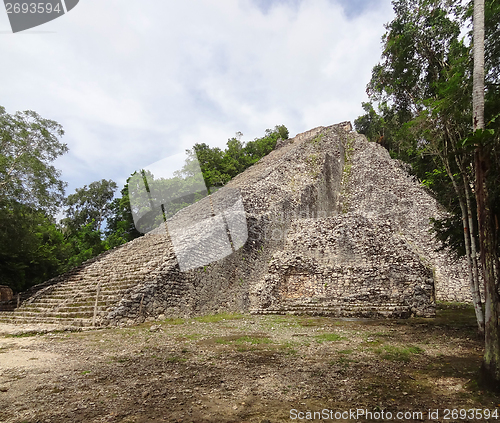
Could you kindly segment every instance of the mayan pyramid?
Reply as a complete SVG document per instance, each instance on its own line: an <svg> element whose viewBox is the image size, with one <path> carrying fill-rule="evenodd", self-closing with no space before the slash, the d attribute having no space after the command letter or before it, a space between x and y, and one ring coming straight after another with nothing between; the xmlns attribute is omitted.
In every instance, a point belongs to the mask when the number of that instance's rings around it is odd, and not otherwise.
<svg viewBox="0 0 500 423"><path fill-rule="evenodd" d="M351 317L391 317L434 316L435 300L470 301L463 261L455 261L447 251L436 251L438 246L429 232L429 218L442 216L444 212L430 193L379 145L354 132L349 121L336 125L316 128L287 140L280 140L274 151L228 183L224 188L177 213L169 222L168 228L180 228L180 236L163 225L146 235L94 258L69 272L33 288L16 311L3 314L2 319L14 322L42 322L81 326L133 324L173 316L189 316L226 311L260 313L299 313ZM216 204L218 210L211 216L205 211Z"/></svg>

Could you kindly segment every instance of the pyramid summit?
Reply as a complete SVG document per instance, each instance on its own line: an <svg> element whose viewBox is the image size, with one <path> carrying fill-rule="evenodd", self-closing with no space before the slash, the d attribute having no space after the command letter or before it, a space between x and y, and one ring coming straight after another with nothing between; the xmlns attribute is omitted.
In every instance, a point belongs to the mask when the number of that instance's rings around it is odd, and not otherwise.
<svg viewBox="0 0 500 423"><path fill-rule="evenodd" d="M445 213L434 198L405 168L404 164L391 158L385 149L353 131L349 121L331 126L315 128L287 140L279 140L275 150L232 180L215 194L184 209L171 219L179 224L168 227L186 228L182 235L183 243L175 246L165 226L92 259L69 272L35 287L24 295L24 303L8 317L12 321L59 323L80 326L134 324L166 317L199 315L225 311L260 313L302 313L343 317L431 317L435 315L435 301L471 301L464 262L454 260L448 251L436 251L439 246L430 233L429 219L442 217ZM220 204L225 227L200 218L210 203ZM179 259L183 255L189 258L189 270L183 271ZM236 235L230 244L220 241L232 233ZM195 227L188 227L193 220L198 220Z"/></svg>

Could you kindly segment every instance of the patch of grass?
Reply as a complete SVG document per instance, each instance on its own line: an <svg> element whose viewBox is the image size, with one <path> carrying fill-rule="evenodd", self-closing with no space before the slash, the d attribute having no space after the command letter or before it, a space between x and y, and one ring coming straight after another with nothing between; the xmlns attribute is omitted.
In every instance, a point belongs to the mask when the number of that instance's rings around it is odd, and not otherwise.
<svg viewBox="0 0 500 423"><path fill-rule="evenodd" d="M371 337L380 338L388 338L392 337L392 334L387 332L378 332L371 334Z"/></svg>
<svg viewBox="0 0 500 423"><path fill-rule="evenodd" d="M290 317L286 315L270 315L272 316L267 316L267 319L265 319L274 323L287 323L290 321Z"/></svg>
<svg viewBox="0 0 500 423"><path fill-rule="evenodd" d="M215 343L219 344L228 345L232 344L235 341L231 339L221 338L217 338L216 340L215 338Z"/></svg>
<svg viewBox="0 0 500 423"><path fill-rule="evenodd" d="M26 332L18 334L9 334L5 335L5 337L10 338L20 338L31 337L41 335L43 334L35 331L29 331L31 332Z"/></svg>
<svg viewBox="0 0 500 423"><path fill-rule="evenodd" d="M315 335L315 338L318 343L327 342L332 342L341 340L343 337L335 333L324 333L326 334Z"/></svg>
<svg viewBox="0 0 500 423"><path fill-rule="evenodd" d="M281 343L278 348L281 352L287 355L296 355L298 351L294 348L298 345L298 343L291 341L286 341Z"/></svg>
<svg viewBox="0 0 500 423"><path fill-rule="evenodd" d="M383 341L379 339L375 338L371 337L373 336L368 336L364 342L363 343L364 345L373 346L380 345Z"/></svg>
<svg viewBox="0 0 500 423"><path fill-rule="evenodd" d="M469 326L475 328L477 324L476 318L473 306L465 305L461 304L459 305L455 305L444 308L439 306L436 312L435 325L445 325L451 327L456 327L461 328Z"/></svg>
<svg viewBox="0 0 500 423"><path fill-rule="evenodd" d="M345 356L339 356L336 360L332 360L330 363L330 365L334 366L335 365L339 365L345 368L349 366L352 363L357 363L358 361L359 360L349 358Z"/></svg>
<svg viewBox="0 0 500 423"><path fill-rule="evenodd" d="M298 321L299 325L304 327L317 326L321 326L325 323L324 322L323 318L318 317L316 318L304 318Z"/></svg>
<svg viewBox="0 0 500 423"><path fill-rule="evenodd" d="M168 318L161 322L162 324L175 325L180 325L185 323L185 320L182 318Z"/></svg>
<svg viewBox="0 0 500 423"><path fill-rule="evenodd" d="M198 340L202 338L203 336L204 335L194 333L196 334L188 334L183 337L190 340Z"/></svg>
<svg viewBox="0 0 500 423"><path fill-rule="evenodd" d="M206 323L214 323L226 320L230 320L241 319L245 317L245 316L239 313L219 313L219 314L200 316L195 318L196 321Z"/></svg>
<svg viewBox="0 0 500 423"><path fill-rule="evenodd" d="M325 135L324 134L320 134L318 135L310 141L312 142L310 143L317 144L322 140Z"/></svg>
<svg viewBox="0 0 500 423"><path fill-rule="evenodd" d="M424 352L424 350L417 346L399 347L397 346L387 345L383 347L377 349L374 351L384 359L392 361L398 361L409 362L412 354L420 354Z"/></svg>
<svg viewBox="0 0 500 423"><path fill-rule="evenodd" d="M267 317L263 323L264 326L271 328L271 327L280 326L284 326L295 327L299 326L299 324L297 320L297 317L292 315L273 315L269 316L265 316Z"/></svg>
<svg viewBox="0 0 500 423"><path fill-rule="evenodd" d="M91 373L91 371L89 370L85 370L87 371L83 371L82 370L81 375L86 375Z"/></svg>

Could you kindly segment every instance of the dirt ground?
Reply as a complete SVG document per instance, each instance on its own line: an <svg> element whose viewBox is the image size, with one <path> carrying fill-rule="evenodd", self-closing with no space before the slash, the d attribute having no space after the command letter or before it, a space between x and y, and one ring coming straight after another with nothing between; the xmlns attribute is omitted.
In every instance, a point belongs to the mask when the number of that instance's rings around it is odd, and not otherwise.
<svg viewBox="0 0 500 423"><path fill-rule="evenodd" d="M44 422L246 422L335 421L339 422L392 421L473 422L500 421L500 398L479 388L476 381L482 355L482 343L476 338L473 309L442 306L436 319L382 320L345 320L299 316L220 315L186 319L173 319L125 328L103 329L78 332L57 331L55 327L33 328L0 324L0 422L27 423Z"/></svg>

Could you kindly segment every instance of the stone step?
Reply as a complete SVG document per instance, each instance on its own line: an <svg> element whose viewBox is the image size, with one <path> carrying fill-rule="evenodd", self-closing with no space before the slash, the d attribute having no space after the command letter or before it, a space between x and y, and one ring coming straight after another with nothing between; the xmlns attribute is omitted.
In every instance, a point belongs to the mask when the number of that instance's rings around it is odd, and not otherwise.
<svg viewBox="0 0 500 423"><path fill-rule="evenodd" d="M50 292L45 293L39 296L37 299L47 298L51 298L63 300L68 298L85 296L88 297L95 297L97 290L96 286L82 286L77 289L70 289L65 290L61 288L56 290L56 288ZM139 284L139 281L134 281L136 282L125 284L116 284L102 285L100 292L104 295L120 293L126 290Z"/></svg>
<svg viewBox="0 0 500 423"><path fill-rule="evenodd" d="M44 310L60 309L65 308L71 309L80 308L95 308L95 298L90 297L88 298L84 298L79 301L76 299L71 299L67 301L63 301L55 299L50 299L48 298L30 303L23 304L18 310L18 311L39 309ZM123 293L118 293L117 295L109 296L99 296L99 300L97 304L98 307L109 306L116 304L123 298Z"/></svg>
<svg viewBox="0 0 500 423"><path fill-rule="evenodd" d="M76 300L76 299L65 301L61 301L60 299L48 298L42 298L35 302L31 303L27 303L22 306L21 309L32 308L51 308L61 306L73 307L88 306L95 306L95 296ZM119 301L123 297L122 293L115 295L109 295L99 296L98 305L106 305L113 304Z"/></svg>
<svg viewBox="0 0 500 423"><path fill-rule="evenodd" d="M87 301L91 299L95 300L96 294L96 290L87 292L83 291L69 295L58 294L54 295L47 294L36 299L35 301L39 301L46 300L50 299L59 302L75 300L76 301ZM127 287L122 287L121 289L105 290L101 290L98 298L105 297L109 297L123 294L129 289L135 286L134 285Z"/></svg>
<svg viewBox="0 0 500 423"><path fill-rule="evenodd" d="M60 292L77 292L83 290L87 290L91 289L96 290L98 285L99 281L93 280L86 281L80 281L70 284L66 284L53 286L50 292L55 293ZM101 288L105 288L128 285L134 285L142 282L147 280L146 276L142 277L133 276L118 280L108 280L101 281Z"/></svg>
<svg viewBox="0 0 500 423"><path fill-rule="evenodd" d="M24 317L28 316L33 317L45 317L68 318L77 318L81 317L85 318L93 316L93 309L91 310L85 310L63 311L56 310L34 311L16 311L12 317Z"/></svg>
<svg viewBox="0 0 500 423"><path fill-rule="evenodd" d="M73 312L77 311L88 312L93 312L95 305L74 305L68 306L63 305L49 308L47 307L36 306L28 307L21 308L16 311L16 313L23 313L27 312L38 313L61 312ZM105 308L113 304L109 304L102 302L97 305L98 310Z"/></svg>
<svg viewBox="0 0 500 423"><path fill-rule="evenodd" d="M92 318L67 318L63 317L59 318L51 317L29 316L12 316L6 319L4 316L0 316L0 322L3 322L11 324L33 324L37 323L52 324L56 324L70 326L87 327L92 325Z"/></svg>
<svg viewBox="0 0 500 423"><path fill-rule="evenodd" d="M344 317L374 318L379 317L386 317L403 318L410 317L411 311L409 306L393 304L340 304L325 306L316 306L312 304L282 304L280 307L271 309L254 309L250 310L251 314L299 314L321 316Z"/></svg>

